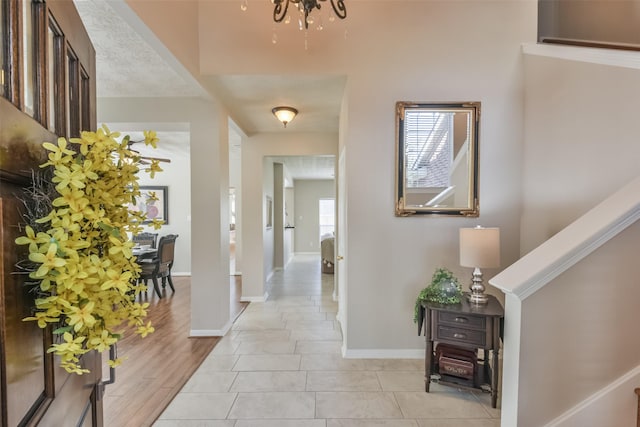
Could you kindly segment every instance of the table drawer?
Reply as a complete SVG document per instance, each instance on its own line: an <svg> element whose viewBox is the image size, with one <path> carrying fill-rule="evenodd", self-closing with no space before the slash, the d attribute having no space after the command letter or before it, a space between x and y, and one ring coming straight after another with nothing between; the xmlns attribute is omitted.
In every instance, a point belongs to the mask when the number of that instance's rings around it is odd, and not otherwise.
<svg viewBox="0 0 640 427"><path fill-rule="evenodd" d="M482 347L486 347L486 332L483 330L476 330L450 327L442 325L438 325L434 339L435 341L445 340L473 346Z"/></svg>
<svg viewBox="0 0 640 427"><path fill-rule="evenodd" d="M445 323L458 326L462 326L471 328L484 329L486 324L486 317L476 316L464 314L457 313L443 312L438 312L438 319L439 323Z"/></svg>

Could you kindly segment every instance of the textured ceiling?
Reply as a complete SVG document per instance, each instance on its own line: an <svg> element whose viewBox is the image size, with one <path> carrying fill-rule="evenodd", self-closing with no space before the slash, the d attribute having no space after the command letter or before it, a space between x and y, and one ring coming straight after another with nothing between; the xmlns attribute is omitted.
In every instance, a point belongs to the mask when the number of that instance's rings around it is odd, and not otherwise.
<svg viewBox="0 0 640 427"><path fill-rule="evenodd" d="M346 79L342 76L304 75L223 75L199 76L200 84L191 76L185 76L185 70L148 29L142 27L142 22L122 0L73 0L96 50L97 74L97 97L188 97L206 96L207 92L212 93L219 97L240 129L247 135L270 132L338 132L339 114ZM315 157L280 157L294 179L333 179L334 161L333 156ZM279 105L289 105L299 110L298 116L284 129L271 112L272 108ZM237 149L237 143L231 146L232 152Z"/></svg>
<svg viewBox="0 0 640 427"><path fill-rule="evenodd" d="M96 51L97 75L97 97L145 97L202 96L203 90L191 82L187 82L183 76L174 70L160 54L135 30L117 13L113 6L120 4L103 0L73 0Z"/></svg>

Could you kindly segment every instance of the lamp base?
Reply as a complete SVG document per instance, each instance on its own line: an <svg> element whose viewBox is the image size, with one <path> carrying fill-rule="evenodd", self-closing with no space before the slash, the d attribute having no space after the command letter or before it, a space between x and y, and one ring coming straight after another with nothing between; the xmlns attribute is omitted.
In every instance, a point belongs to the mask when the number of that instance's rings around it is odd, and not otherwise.
<svg viewBox="0 0 640 427"><path fill-rule="evenodd" d="M479 305L483 305L487 304L489 299L488 295L484 293L485 289L483 282L482 273L480 269L477 267L473 270L472 283L470 286L470 294L468 294L468 299L469 303Z"/></svg>
<svg viewBox="0 0 640 427"><path fill-rule="evenodd" d="M486 305L488 303L489 299L488 295L484 293L472 293L467 295L467 297L470 304L482 305Z"/></svg>

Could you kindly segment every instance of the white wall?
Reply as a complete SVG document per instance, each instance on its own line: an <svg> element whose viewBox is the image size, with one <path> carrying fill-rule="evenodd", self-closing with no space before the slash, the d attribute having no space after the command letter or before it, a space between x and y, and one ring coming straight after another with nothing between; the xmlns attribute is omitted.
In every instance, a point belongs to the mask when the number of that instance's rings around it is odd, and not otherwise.
<svg viewBox="0 0 640 427"><path fill-rule="evenodd" d="M140 174L139 185L167 186L168 202L168 224L163 225L159 230L149 226L145 226L145 231L159 234L158 239L163 235L172 234L179 234L176 242L175 259L172 274L176 276L191 274L191 180L189 175L185 175L184 171L190 170L190 145L188 132L177 132L161 131L157 133L159 140L157 149L146 147L142 143L132 146L143 155L171 159L170 163L161 163L162 172L156 174L152 180L147 173ZM109 126L112 131L120 131L123 135L127 134L131 136L133 140L144 140L142 130L156 130L154 129L141 128L129 130L122 127L130 127L131 124L110 123Z"/></svg>
<svg viewBox="0 0 640 427"><path fill-rule="evenodd" d="M320 253L319 216L319 199L335 198L335 180L294 180L295 204L295 216L296 229L294 241L294 248L295 252L300 253L312 252L313 253Z"/></svg>

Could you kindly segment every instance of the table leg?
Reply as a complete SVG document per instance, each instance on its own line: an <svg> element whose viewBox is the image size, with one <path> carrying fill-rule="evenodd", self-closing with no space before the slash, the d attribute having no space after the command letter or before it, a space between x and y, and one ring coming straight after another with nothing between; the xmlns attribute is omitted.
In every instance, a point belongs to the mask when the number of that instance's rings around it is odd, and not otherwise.
<svg viewBox="0 0 640 427"><path fill-rule="evenodd" d="M499 349L495 349L491 351L493 355L492 357L493 363L491 385L491 400L492 408L497 408L498 386L498 373L499 369L498 362L498 355Z"/></svg>
<svg viewBox="0 0 640 427"><path fill-rule="evenodd" d="M433 341L426 339L425 362L425 379L424 377L425 385L425 392L429 392L430 388L431 375L433 354Z"/></svg>

